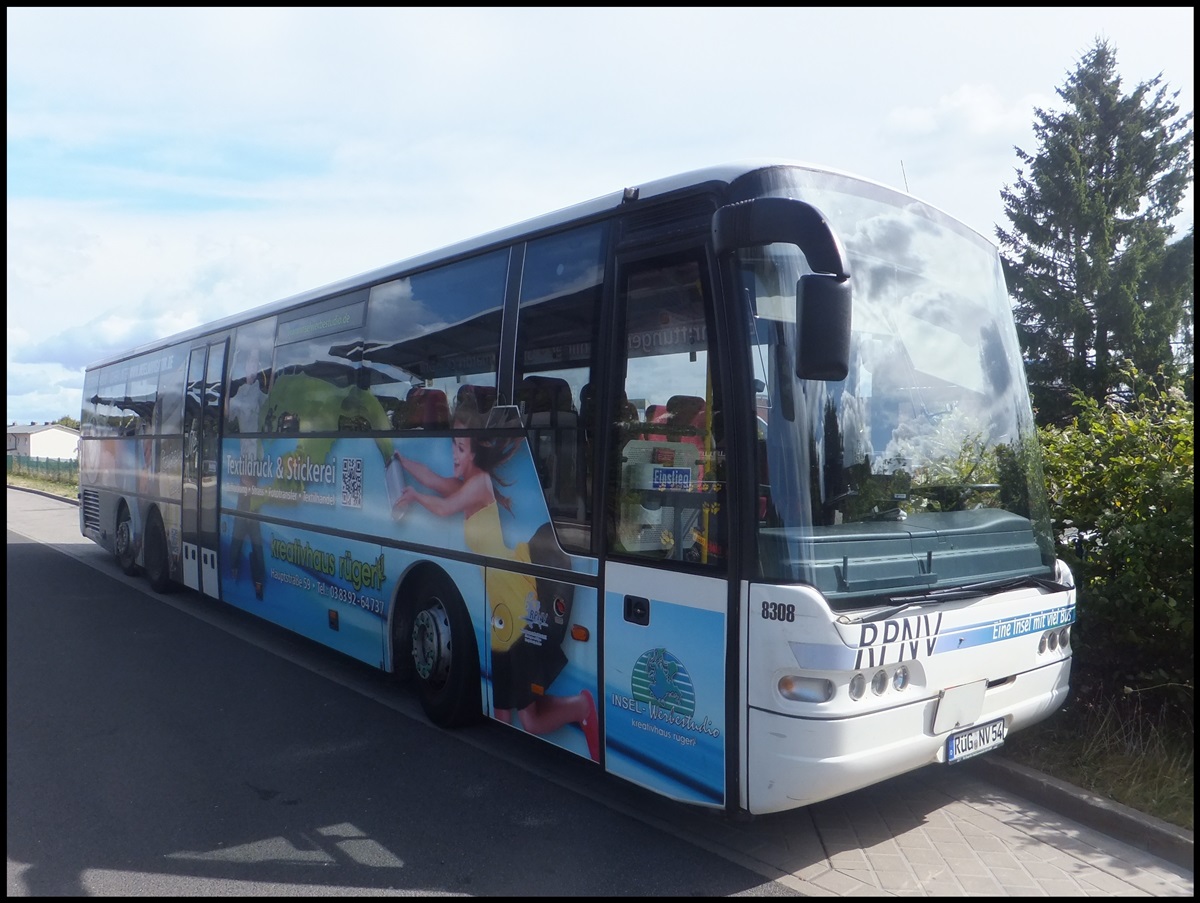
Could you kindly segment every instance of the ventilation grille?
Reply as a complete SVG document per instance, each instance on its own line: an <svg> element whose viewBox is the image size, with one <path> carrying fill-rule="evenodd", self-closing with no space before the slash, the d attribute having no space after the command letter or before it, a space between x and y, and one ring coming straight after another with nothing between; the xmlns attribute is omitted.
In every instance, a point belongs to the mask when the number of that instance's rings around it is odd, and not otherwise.
<svg viewBox="0 0 1200 903"><path fill-rule="evenodd" d="M100 500L97 492L93 490L83 490L81 505L84 530L90 529L98 532L100 528Z"/></svg>
<svg viewBox="0 0 1200 903"><path fill-rule="evenodd" d="M660 204L632 213L624 218L621 239L623 244L686 234L703 233L710 229L715 205L710 197L701 196Z"/></svg>

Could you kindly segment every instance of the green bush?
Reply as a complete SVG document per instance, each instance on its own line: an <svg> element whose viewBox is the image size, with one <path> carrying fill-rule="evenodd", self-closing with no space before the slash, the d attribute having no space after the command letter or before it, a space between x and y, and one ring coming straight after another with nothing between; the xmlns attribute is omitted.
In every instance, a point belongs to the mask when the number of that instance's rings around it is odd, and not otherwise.
<svg viewBox="0 0 1200 903"><path fill-rule="evenodd" d="M1086 691L1102 689L1115 695L1137 693L1162 697L1191 716L1194 673L1194 442L1193 405L1176 389L1162 390L1130 368L1125 372L1130 397L1100 403L1077 395L1074 420L1066 426L1041 429L1044 464L1061 557L1072 566L1078 587L1077 620L1074 636L1076 687Z"/></svg>

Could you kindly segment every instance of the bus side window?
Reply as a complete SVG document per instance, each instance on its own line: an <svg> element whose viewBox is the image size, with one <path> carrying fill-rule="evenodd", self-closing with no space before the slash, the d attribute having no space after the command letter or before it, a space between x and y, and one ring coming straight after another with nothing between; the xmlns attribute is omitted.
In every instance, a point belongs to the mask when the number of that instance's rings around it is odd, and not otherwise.
<svg viewBox="0 0 1200 903"><path fill-rule="evenodd" d="M510 249L504 248L374 285L369 292L366 339L362 352L363 366L373 373L364 389L376 398L389 430L444 430L453 428L453 415L465 397L463 389L469 385L479 392L476 402L482 401L486 389L495 401L503 305L511 257Z"/></svg>
<svg viewBox="0 0 1200 903"><path fill-rule="evenodd" d="M520 409L545 500L558 541L564 550L594 554L590 488L595 446L586 439L595 428L595 407L591 402L589 386L593 383L597 337L597 313L601 305L608 225L601 222L531 241L525 248L518 313L516 357L516 401Z"/></svg>

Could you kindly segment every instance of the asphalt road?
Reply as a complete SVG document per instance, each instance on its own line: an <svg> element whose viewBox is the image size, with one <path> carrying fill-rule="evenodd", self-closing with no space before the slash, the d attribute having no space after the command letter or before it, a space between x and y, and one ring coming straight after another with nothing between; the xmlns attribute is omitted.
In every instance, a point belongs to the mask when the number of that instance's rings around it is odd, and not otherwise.
<svg viewBox="0 0 1200 903"><path fill-rule="evenodd" d="M796 894L758 874L585 797L572 793L502 757L534 752L505 746L498 726L483 725L467 743L342 684L129 587L54 549L8 533L8 895L288 894L653 895ZM374 695L405 695L353 666ZM292 641L266 629L263 640L287 644Z"/></svg>
<svg viewBox="0 0 1200 903"><path fill-rule="evenodd" d="M664 802L504 726L487 723L462 731L444 732L427 725L413 696L383 675L193 592L156 597L142 581L124 577L105 553L78 535L77 513L71 504L8 490L8 895L285 895L654 896L1135 894L1193 896L1193 866L1154 854L1155 839L1130 843L1006 790L977 769L927 769L829 803L742 823Z"/></svg>

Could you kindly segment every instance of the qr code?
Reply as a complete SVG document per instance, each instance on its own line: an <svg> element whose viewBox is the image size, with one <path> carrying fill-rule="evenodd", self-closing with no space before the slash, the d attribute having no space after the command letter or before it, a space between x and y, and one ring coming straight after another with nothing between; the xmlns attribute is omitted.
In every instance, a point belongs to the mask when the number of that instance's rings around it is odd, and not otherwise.
<svg viewBox="0 0 1200 903"><path fill-rule="evenodd" d="M362 508L363 484L363 460L359 458L342 458L341 482L342 502L343 507Z"/></svg>

